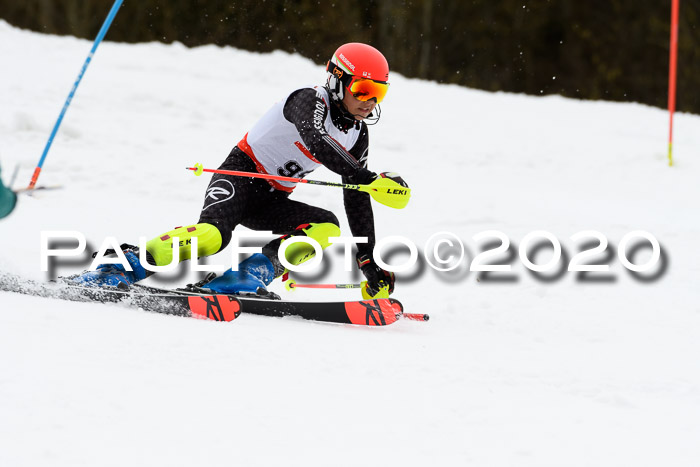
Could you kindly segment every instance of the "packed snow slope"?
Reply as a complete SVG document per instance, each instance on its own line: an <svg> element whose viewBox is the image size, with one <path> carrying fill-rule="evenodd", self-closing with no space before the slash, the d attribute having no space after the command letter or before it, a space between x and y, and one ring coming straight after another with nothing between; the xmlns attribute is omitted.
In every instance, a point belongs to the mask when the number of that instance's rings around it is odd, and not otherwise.
<svg viewBox="0 0 700 467"><path fill-rule="evenodd" d="M464 242L467 254L455 271L437 272L424 260L399 276L395 294L408 311L430 313L429 323L402 321L385 328L366 328L244 315L230 324L172 317L111 305L63 302L0 292L0 466L257 465L692 466L700 460L700 307L699 279L700 117L676 115L674 168L666 164L667 114L649 106L484 92L392 76L380 123L371 128L370 169L400 172L414 192L405 211L374 205L378 238L402 234L424 251L431 235L448 231ZM63 189L22 196L14 214L0 222L2 245L1 270L36 279L54 277L40 270L41 231L81 231L95 250L108 235L130 244L197 220L209 177L196 177L183 169L196 162L216 168L265 109L297 87L324 83L324 68L287 53L258 54L211 46L189 49L179 45L103 43L98 50L49 153L39 185L61 185ZM90 41L25 32L0 22L0 156L5 182L19 166L16 188L26 186L68 92L90 48ZM661 245L660 261L638 278L622 265L617 246L627 233L648 231ZM522 240L532 231L548 231L564 250L554 270L535 275L518 255ZM510 253L485 258L487 264L511 264L512 272L486 275L468 269L476 254L497 238L474 239L475 234L496 230L510 240ZM572 241L572 234L596 230L610 242L605 253L596 253L583 263L610 265L610 271L582 275L565 269L576 252L598 245L592 236ZM339 189L300 185L293 197L337 212L349 236ZM329 273L297 275L297 281L352 282L359 276L343 271L342 248L335 247L324 256ZM295 300L357 299L354 291L299 291L293 296L276 283L271 289ZM631 262L640 265L653 260L650 243L625 248ZM529 259L542 266L554 255L551 247L536 248L537 240L529 244ZM175 286L200 276L182 265L183 272L154 283ZM63 260L50 273L64 276L88 267ZM229 249L209 259L210 264L231 265ZM338 181L338 176L322 168L308 178ZM443 257L459 253L444 243L437 251ZM405 263L409 256L403 248L390 262Z"/></svg>

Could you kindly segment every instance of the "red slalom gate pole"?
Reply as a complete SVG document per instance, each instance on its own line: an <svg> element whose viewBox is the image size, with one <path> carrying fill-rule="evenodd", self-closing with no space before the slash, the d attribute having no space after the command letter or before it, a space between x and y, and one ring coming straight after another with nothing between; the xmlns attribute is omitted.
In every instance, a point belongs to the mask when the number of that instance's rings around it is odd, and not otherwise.
<svg viewBox="0 0 700 467"><path fill-rule="evenodd" d="M678 37L679 7L679 0L672 0L671 25L670 50L669 77L669 93L668 97L669 119L669 133L668 156L668 162L669 166L673 166L673 157L672 153L673 147L673 121L676 104L677 61Z"/></svg>

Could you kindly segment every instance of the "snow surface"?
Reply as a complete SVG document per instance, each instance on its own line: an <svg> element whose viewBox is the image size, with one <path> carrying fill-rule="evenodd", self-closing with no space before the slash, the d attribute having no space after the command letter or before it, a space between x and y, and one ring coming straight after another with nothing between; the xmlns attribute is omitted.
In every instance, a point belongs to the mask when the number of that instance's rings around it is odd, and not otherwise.
<svg viewBox="0 0 700 467"><path fill-rule="evenodd" d="M112 305L69 303L0 292L0 466L254 465L696 466L700 460L700 310L698 280L700 116L676 115L675 168L666 167L667 113L649 106L493 93L408 79L393 73L380 124L371 128L370 169L400 172L414 190L410 205L402 212L374 205L378 236L406 235L422 249L431 234L453 231L468 247L464 265L449 274L419 267L399 277L395 295L410 312L429 312L429 323L402 321L386 328L366 328L244 315L228 324L158 315ZM196 161L215 168L263 111L295 87L324 81L324 69L301 57L280 52L261 54L211 46L189 49L179 45L103 43L99 48L49 153L39 184L64 186L62 190L22 196L16 212L0 222L2 245L0 269L40 280L48 276L40 270L40 231L79 230L96 249L107 235L131 243L197 220L208 178L192 176L183 169ZM0 154L5 182L19 165L18 188L27 184L66 96L90 48L89 41L24 32L0 21ZM486 230L503 231L515 248L531 230L551 231L571 258L582 244L569 238L578 231L596 230L608 237L610 255L593 258L612 267L604 281L584 280L571 271L545 281L524 268L516 252L510 281L489 281L467 268L482 244L471 237ZM665 266L652 279L636 280L619 262L615 247L626 233L637 230L649 231L661 242ZM301 186L294 197L336 211L344 221L341 193L331 188ZM358 277L343 271L340 248L325 255L331 271L322 281L351 282ZM297 291L293 298L319 300L357 298L353 291ZM87 266L63 262L53 273L70 274ZM308 178L338 181L338 177L322 168ZM187 272L167 279L181 285L198 274ZM210 258L211 263L230 265L230 252ZM632 260L639 265L652 255L642 247ZM533 260L542 265L553 254L545 247Z"/></svg>

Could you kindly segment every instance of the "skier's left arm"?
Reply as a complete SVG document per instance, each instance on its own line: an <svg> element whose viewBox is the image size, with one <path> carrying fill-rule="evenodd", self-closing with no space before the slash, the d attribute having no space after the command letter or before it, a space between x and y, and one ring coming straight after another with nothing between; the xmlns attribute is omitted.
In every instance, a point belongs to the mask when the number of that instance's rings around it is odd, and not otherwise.
<svg viewBox="0 0 700 467"><path fill-rule="evenodd" d="M315 158L328 169L344 177L352 177L363 182L377 175L364 168L358 163L357 158L351 154L328 134L323 124L330 109L319 91L311 88L303 88L291 94L284 106L284 115L287 120L295 125L304 144Z"/></svg>
<svg viewBox="0 0 700 467"><path fill-rule="evenodd" d="M367 291L363 290L365 298L376 298L382 288L386 288L386 295L393 293L395 280L394 273L383 270L375 262L373 258L373 251L376 242L374 220L370 194L354 190L344 189L344 203L349 226L354 237L367 237L368 243L358 243L357 264L367 279ZM362 125L361 133L357 142L349 152L363 168L367 170L368 142L368 133L366 125ZM373 180L359 180L355 177L343 176L343 183L350 184L369 184Z"/></svg>

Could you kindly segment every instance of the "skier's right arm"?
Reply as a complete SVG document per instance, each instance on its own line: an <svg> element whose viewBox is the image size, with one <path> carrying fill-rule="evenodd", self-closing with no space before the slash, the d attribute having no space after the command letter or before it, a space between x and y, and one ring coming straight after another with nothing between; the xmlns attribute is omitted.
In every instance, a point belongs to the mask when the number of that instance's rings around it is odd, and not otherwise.
<svg viewBox="0 0 700 467"><path fill-rule="evenodd" d="M327 133L324 124L328 111L328 107L320 94L312 88L304 88L293 93L288 99L284 107L284 117L296 126L304 144L318 161L330 170L343 176L367 183L377 175L361 166L355 158Z"/></svg>

